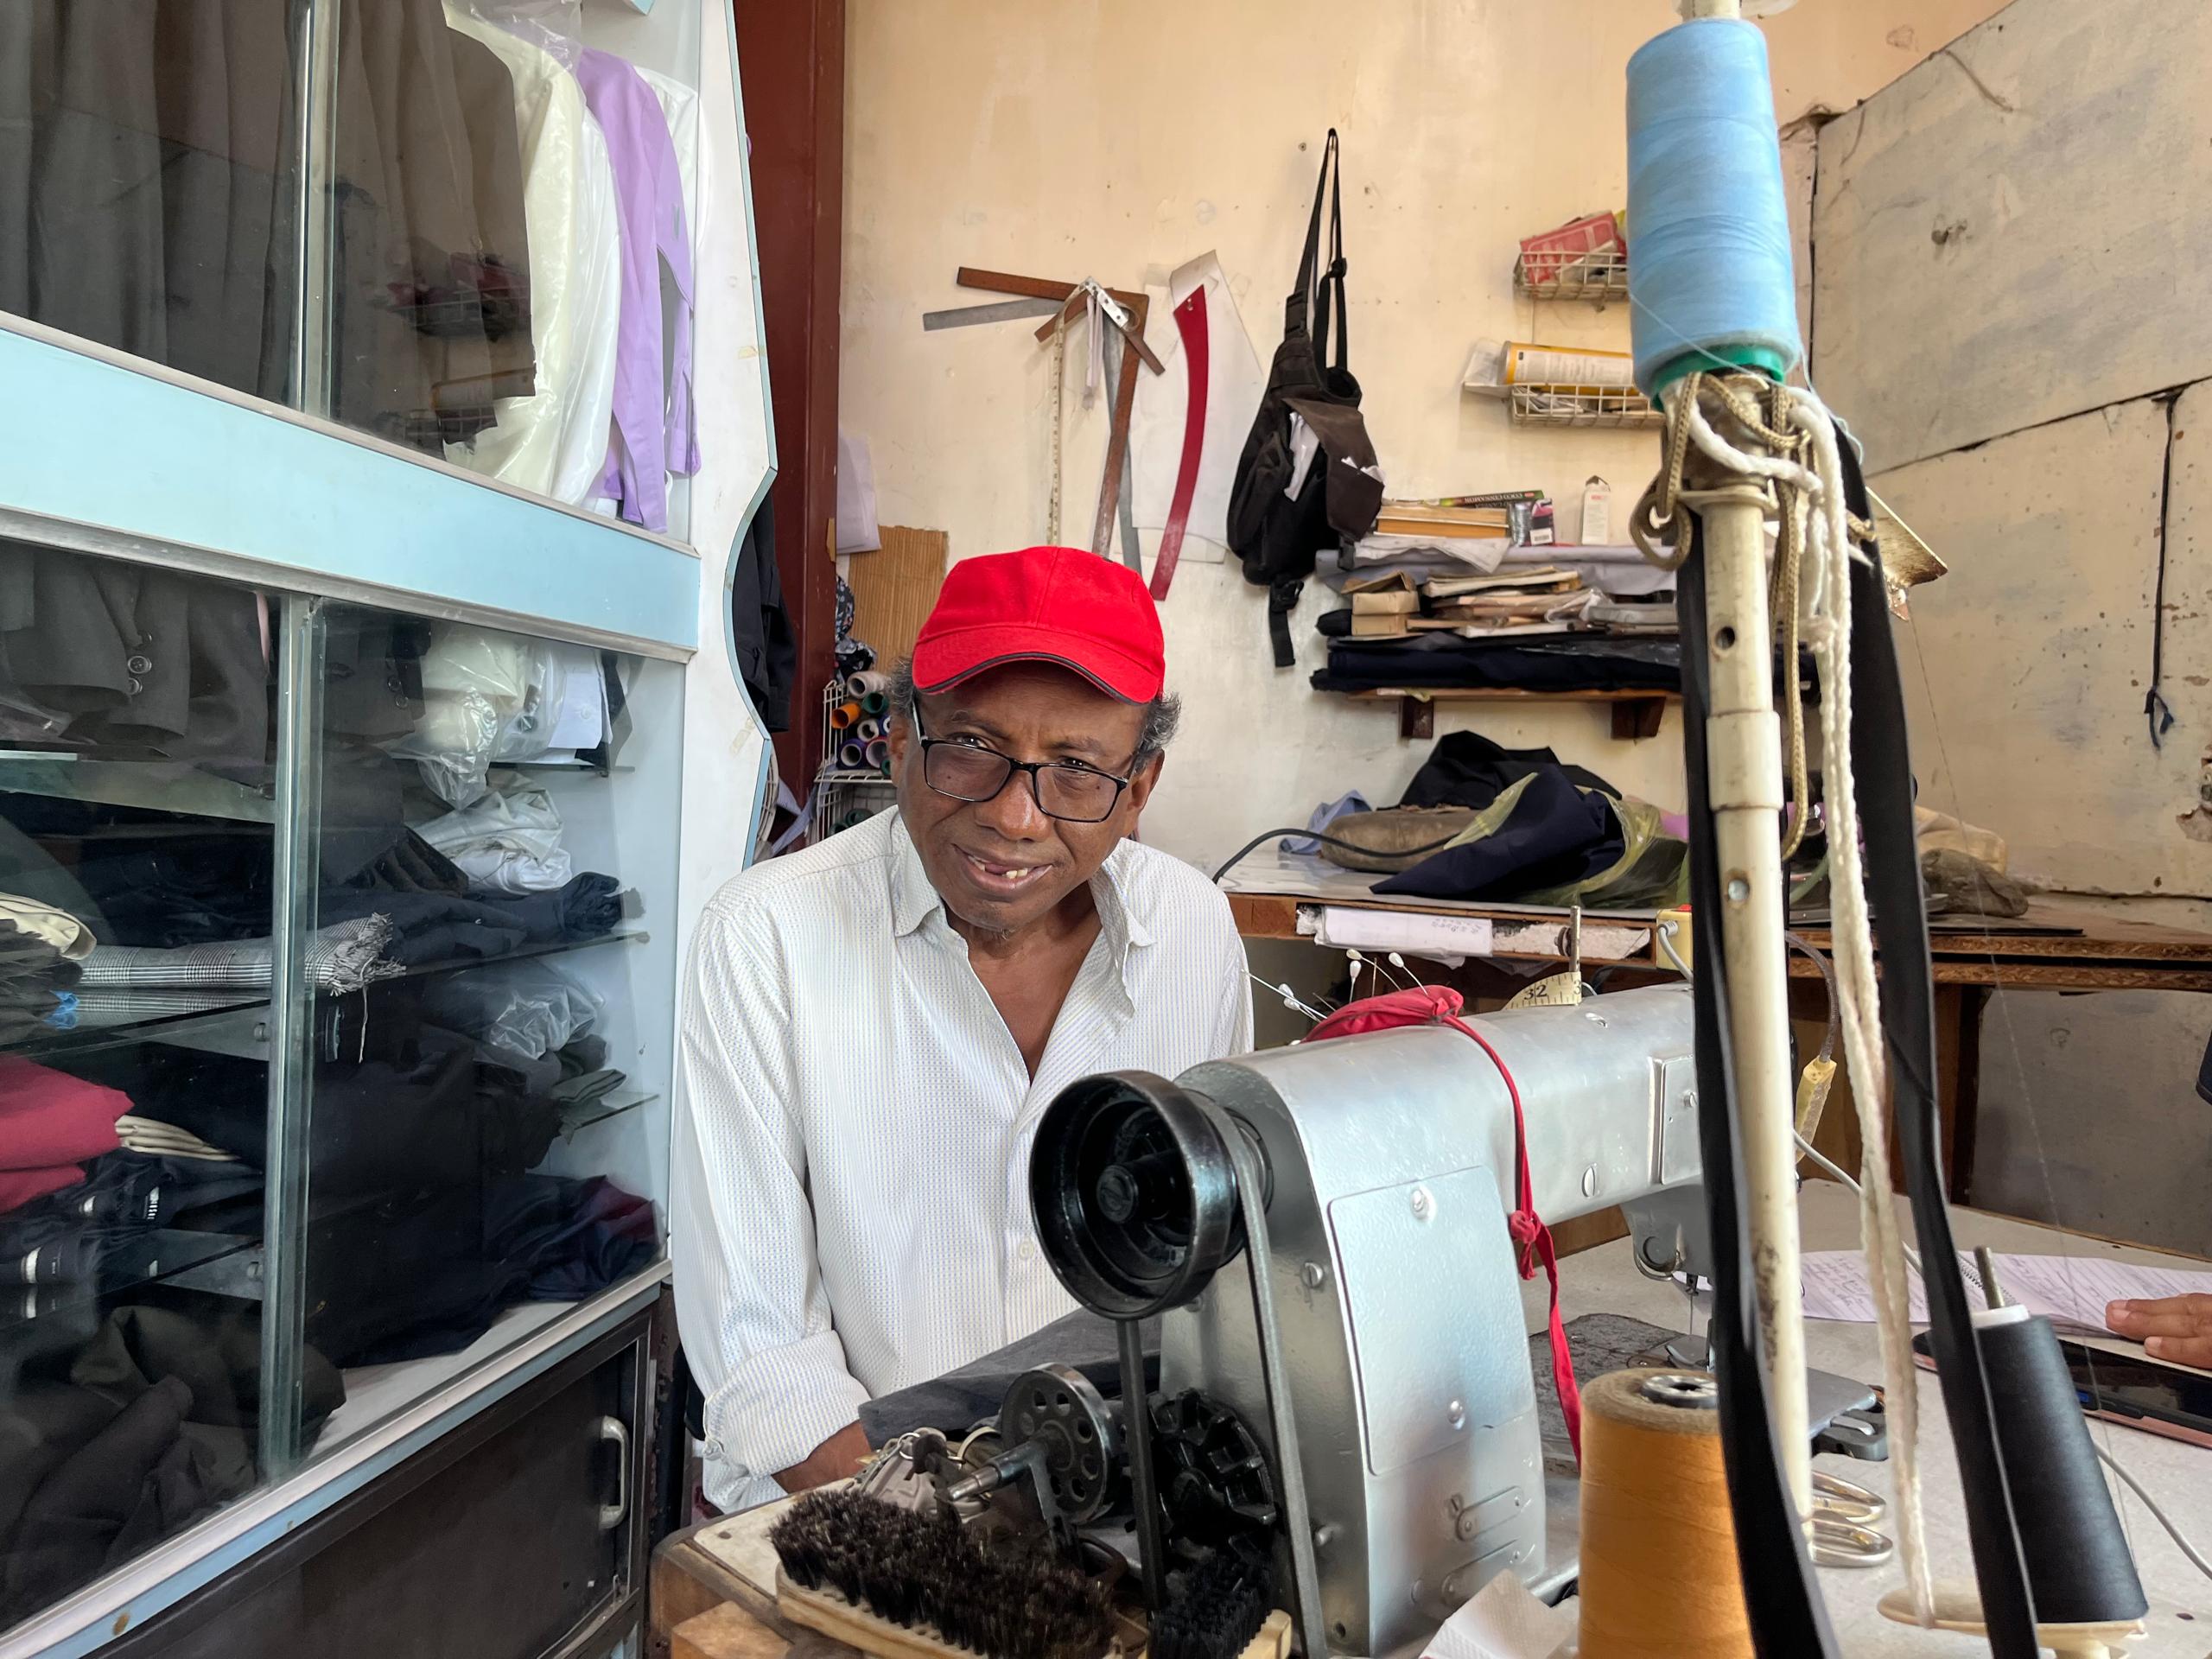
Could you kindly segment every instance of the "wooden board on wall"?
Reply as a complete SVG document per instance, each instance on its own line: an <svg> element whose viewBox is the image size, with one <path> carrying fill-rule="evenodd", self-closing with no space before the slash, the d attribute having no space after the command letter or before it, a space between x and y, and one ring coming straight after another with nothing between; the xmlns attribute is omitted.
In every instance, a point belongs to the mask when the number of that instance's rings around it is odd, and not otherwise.
<svg viewBox="0 0 2212 1659"><path fill-rule="evenodd" d="M2160 749L2150 742L2143 707L2151 665L2169 413L2161 401L2142 398L1877 475L1874 487L1951 563L1950 575L1913 591L1911 624L1897 632L1921 803L1997 831L2009 841L2013 872L2033 884L2088 893L2212 893L2212 839L2193 840L2177 820L2196 804L2198 757L2212 728L2212 686L2189 686L2175 671L2182 629L2168 628L2168 694L2182 720Z"/></svg>
<svg viewBox="0 0 2212 1659"><path fill-rule="evenodd" d="M848 581L855 599L855 638L874 649L880 667L887 671L912 653L918 632L935 601L944 576L949 550L949 535L940 531L881 525L880 549L851 556Z"/></svg>
<svg viewBox="0 0 2212 1659"><path fill-rule="evenodd" d="M2212 374L2212 309L2187 299L2212 255L2212 217L2202 210L2212 147L2212 106L2193 67L2212 60L2212 7L2201 0L2131 0L2125 5L2018 0L1820 132L1814 233L1816 258L1815 381L1867 445L1869 470L1887 468Z"/></svg>

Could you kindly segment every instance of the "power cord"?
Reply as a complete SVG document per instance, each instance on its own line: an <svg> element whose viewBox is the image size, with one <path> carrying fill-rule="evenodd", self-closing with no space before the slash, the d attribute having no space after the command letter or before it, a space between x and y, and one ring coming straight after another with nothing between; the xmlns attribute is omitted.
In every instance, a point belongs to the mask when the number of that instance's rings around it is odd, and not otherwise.
<svg viewBox="0 0 2212 1659"><path fill-rule="evenodd" d="M2093 1437L2091 1445L2098 1458L2143 1503L2189 1561L2209 1579L2212 1579L2212 1566L2146 1490ZM1802 1135L1795 1135L1799 1150L1811 1162L1857 1193L1860 1184L1811 1146ZM1922 1270L1919 1255L1911 1245L1905 1245L1906 1260L1916 1274Z"/></svg>
<svg viewBox="0 0 2212 1659"><path fill-rule="evenodd" d="M1370 856L1411 857L1442 850L1459 839L1457 834L1420 846L1379 855L1376 850L1301 826L1270 830L1255 836L1214 871L1211 879L1217 885L1228 872L1266 842L1279 838L1307 840Z"/></svg>
<svg viewBox="0 0 2212 1659"><path fill-rule="evenodd" d="M2097 1456L2150 1511L2187 1560L2201 1573L2212 1579L2212 1567L2145 1489L2101 1446L2092 1441Z"/></svg>

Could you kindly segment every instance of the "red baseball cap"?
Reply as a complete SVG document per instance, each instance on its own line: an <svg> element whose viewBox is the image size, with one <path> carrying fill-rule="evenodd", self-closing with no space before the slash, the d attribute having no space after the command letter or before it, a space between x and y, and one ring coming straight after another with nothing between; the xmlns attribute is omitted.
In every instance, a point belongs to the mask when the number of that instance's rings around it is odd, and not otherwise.
<svg viewBox="0 0 2212 1659"><path fill-rule="evenodd" d="M1126 702L1148 702L1160 695L1165 672L1164 639L1155 605L1141 575L1116 562L1073 547L1040 546L957 561L948 572L936 605L918 632L912 662L915 684L921 692L938 692L985 670L1014 662L1042 661L1069 668Z"/></svg>

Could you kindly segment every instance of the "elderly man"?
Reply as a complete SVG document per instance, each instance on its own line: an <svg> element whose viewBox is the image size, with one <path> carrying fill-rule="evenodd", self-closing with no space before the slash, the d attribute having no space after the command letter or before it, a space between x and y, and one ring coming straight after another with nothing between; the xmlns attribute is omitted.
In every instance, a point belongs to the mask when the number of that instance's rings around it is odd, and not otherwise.
<svg viewBox="0 0 2212 1659"><path fill-rule="evenodd" d="M708 906L694 944L682 1010L672 1226L679 1324L706 1399L709 1499L734 1510L849 1474L867 1450L855 1411L871 1395L937 1376L1030 1333L1073 1307L1040 1255L1025 1187L1028 1152L1039 1116L1061 1089L1090 1072L1135 1066L1166 1075L1250 1047L1251 1014L1243 953L1224 897L1192 868L1133 840L1176 721L1157 612L1135 574L1084 551L1048 546L957 563L896 685L891 737L898 810L731 880Z"/></svg>

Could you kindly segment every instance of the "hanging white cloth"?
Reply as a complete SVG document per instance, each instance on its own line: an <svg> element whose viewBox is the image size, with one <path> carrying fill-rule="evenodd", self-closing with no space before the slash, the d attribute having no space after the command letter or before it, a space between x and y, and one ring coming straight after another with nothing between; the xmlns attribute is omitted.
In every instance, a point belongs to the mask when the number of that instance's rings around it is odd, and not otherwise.
<svg viewBox="0 0 2212 1659"><path fill-rule="evenodd" d="M1187 374L1173 310L1198 289L1205 290L1208 337L1208 372L1203 446L1181 556L1184 563L1219 563L1228 556L1226 518L1237 460L1264 391L1265 376L1216 254L1211 250L1175 270L1165 288L1148 287L1147 343L1162 361L1164 373L1141 373L1133 409L1129 441L1136 524L1158 531L1167 523L1184 443L1188 394Z"/></svg>

